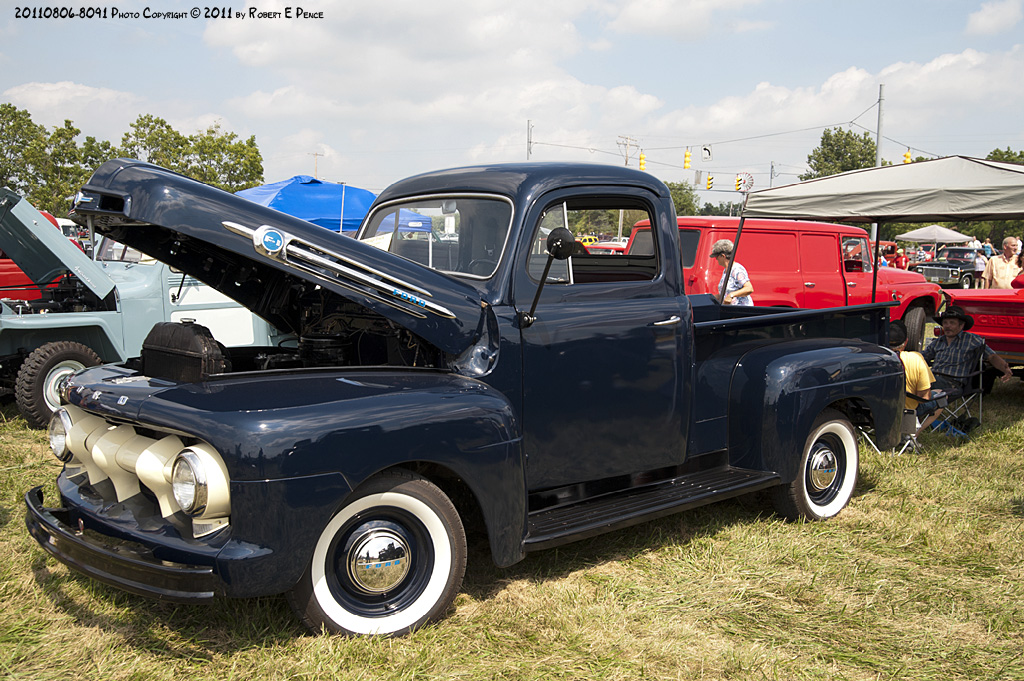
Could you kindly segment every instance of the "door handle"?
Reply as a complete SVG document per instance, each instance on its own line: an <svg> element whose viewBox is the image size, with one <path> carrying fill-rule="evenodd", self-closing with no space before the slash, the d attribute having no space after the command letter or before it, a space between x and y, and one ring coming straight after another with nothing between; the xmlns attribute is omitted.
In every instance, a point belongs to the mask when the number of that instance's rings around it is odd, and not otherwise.
<svg viewBox="0 0 1024 681"><path fill-rule="evenodd" d="M814 288L815 286L815 282L804 282L804 286L808 288Z"/></svg>
<svg viewBox="0 0 1024 681"><path fill-rule="evenodd" d="M856 287L856 282L847 282L847 287L853 288L851 287Z"/></svg>
<svg viewBox="0 0 1024 681"><path fill-rule="evenodd" d="M680 317L674 315L668 319L652 323L653 326L670 326L679 324L681 321Z"/></svg>

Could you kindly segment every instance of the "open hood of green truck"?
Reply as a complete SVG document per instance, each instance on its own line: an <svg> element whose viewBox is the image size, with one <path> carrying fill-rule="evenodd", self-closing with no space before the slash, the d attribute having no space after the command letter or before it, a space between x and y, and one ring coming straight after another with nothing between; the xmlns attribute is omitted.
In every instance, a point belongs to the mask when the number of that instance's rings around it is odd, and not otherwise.
<svg viewBox="0 0 1024 681"><path fill-rule="evenodd" d="M0 188L0 247L36 284L45 285L64 272L72 273L99 298L105 298L114 288L115 284L104 272L102 268L94 262L23 198L8 188Z"/></svg>

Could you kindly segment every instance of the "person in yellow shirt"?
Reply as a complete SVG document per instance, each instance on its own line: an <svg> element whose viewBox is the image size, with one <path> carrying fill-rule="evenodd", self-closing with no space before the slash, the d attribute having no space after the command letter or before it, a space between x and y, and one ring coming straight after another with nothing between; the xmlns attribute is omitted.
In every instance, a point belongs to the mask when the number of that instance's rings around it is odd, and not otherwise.
<svg viewBox="0 0 1024 681"><path fill-rule="evenodd" d="M905 398L905 409L916 411L920 425L914 436L918 435L940 415L942 410L941 399L933 399L931 387L935 379L929 366L920 353L905 350L908 338L906 328L901 319L890 323L889 336L889 347L898 354L905 370L905 390L908 394ZM921 399L916 399L911 394Z"/></svg>

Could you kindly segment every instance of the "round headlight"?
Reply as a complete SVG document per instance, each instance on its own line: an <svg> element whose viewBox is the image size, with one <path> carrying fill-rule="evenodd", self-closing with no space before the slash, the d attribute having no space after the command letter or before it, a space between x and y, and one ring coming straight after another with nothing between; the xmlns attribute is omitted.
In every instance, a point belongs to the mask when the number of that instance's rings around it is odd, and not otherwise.
<svg viewBox="0 0 1024 681"><path fill-rule="evenodd" d="M175 500L184 512L191 515L199 515L206 509L208 493L205 470L199 457L188 448L178 454L172 469L172 490Z"/></svg>
<svg viewBox="0 0 1024 681"><path fill-rule="evenodd" d="M68 434L73 426L71 418L66 409L60 408L54 412L49 423L48 430L48 437L51 450L56 458L60 461L65 463L71 460L73 454L68 447Z"/></svg>

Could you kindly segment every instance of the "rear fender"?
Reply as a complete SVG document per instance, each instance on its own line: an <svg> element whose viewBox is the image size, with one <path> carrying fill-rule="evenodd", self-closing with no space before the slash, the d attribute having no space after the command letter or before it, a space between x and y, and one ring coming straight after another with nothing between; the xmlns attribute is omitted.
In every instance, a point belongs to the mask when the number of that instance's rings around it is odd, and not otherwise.
<svg viewBox="0 0 1024 681"><path fill-rule="evenodd" d="M775 344L754 349L742 357L733 374L730 389L729 432L730 459L734 466L778 472L784 483L793 480L797 474L806 438L816 417L826 408L841 403L864 403L870 411L880 447L892 447L897 443L904 388L903 367L896 354L880 346L853 340L815 339Z"/></svg>

